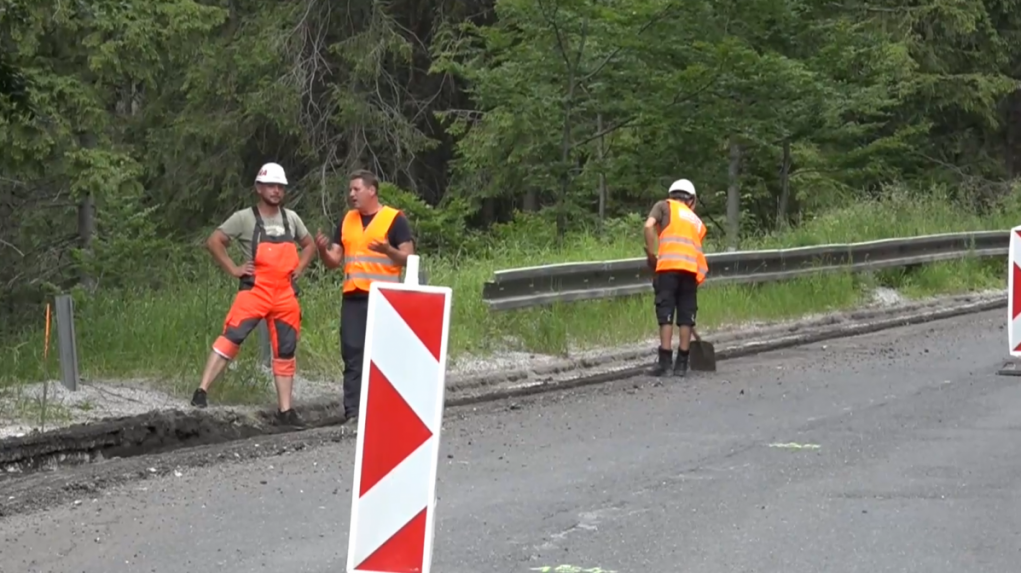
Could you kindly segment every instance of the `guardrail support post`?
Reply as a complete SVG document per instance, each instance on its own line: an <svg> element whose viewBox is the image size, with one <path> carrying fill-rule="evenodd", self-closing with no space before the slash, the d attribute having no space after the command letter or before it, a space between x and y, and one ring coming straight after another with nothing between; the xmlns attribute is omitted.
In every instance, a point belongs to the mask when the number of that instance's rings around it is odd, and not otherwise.
<svg viewBox="0 0 1021 573"><path fill-rule="evenodd" d="M58 295L55 300L56 319L57 323L59 360L61 371L61 382L69 390L76 391L80 379L74 323L73 300L70 295Z"/></svg>

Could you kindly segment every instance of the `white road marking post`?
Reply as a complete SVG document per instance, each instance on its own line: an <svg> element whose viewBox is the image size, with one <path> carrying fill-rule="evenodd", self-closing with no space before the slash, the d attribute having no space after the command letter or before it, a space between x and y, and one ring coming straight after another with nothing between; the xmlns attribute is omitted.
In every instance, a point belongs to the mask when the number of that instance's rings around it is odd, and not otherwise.
<svg viewBox="0 0 1021 573"><path fill-rule="evenodd" d="M418 256L408 257L404 284L373 282L370 286L361 393L362 414L359 423L355 462L347 567L347 573L429 573L431 567L436 501L435 490L444 399L452 289L418 284Z"/></svg>

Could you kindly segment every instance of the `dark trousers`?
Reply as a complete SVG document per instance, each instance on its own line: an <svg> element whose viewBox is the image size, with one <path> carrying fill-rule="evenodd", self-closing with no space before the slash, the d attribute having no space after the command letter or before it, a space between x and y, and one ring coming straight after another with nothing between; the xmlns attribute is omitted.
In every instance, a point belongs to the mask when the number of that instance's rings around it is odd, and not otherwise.
<svg viewBox="0 0 1021 573"><path fill-rule="evenodd" d="M654 289L655 295L655 311L658 323L662 326L674 324L675 317L677 326L695 326L696 315L698 310L697 297L698 284L696 275L690 272L682 271L666 271L657 273Z"/></svg>
<svg viewBox="0 0 1021 573"><path fill-rule="evenodd" d="M340 326L341 350L344 366L343 376L344 402L345 416L351 417L359 414L362 372L362 365L366 334L368 303L368 297L356 295L342 298L341 309L341 322Z"/></svg>

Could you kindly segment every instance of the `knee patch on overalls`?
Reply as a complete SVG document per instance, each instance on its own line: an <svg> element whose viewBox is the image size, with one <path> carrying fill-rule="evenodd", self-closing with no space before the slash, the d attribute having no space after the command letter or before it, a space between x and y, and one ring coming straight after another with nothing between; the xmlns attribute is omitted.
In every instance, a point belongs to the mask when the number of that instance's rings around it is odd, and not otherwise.
<svg viewBox="0 0 1021 573"><path fill-rule="evenodd" d="M292 358L295 356L298 339L298 330L291 325L284 321L279 319L273 319L274 332L273 343L275 347L275 355L279 358Z"/></svg>
<svg viewBox="0 0 1021 573"><path fill-rule="evenodd" d="M293 376L296 370L296 361L295 357L299 334L299 327L279 318L274 318L269 322L270 328L271 344L273 348L273 374L279 376Z"/></svg>
<svg viewBox="0 0 1021 573"><path fill-rule="evenodd" d="M226 360L233 360L237 355L241 345L256 327L262 318L257 311L252 313L258 316L237 320L235 315L244 310L242 305L235 303L224 327L223 333L217 338L213 345L213 349Z"/></svg>

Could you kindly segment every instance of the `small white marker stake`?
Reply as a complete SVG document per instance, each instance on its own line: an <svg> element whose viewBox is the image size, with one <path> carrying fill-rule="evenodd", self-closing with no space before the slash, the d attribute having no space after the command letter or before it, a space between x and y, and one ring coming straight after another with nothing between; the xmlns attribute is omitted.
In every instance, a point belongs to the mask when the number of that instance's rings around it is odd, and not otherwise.
<svg viewBox="0 0 1021 573"><path fill-rule="evenodd" d="M419 266L420 260L418 255L409 255L407 258L405 272L404 284L415 286L419 286Z"/></svg>

